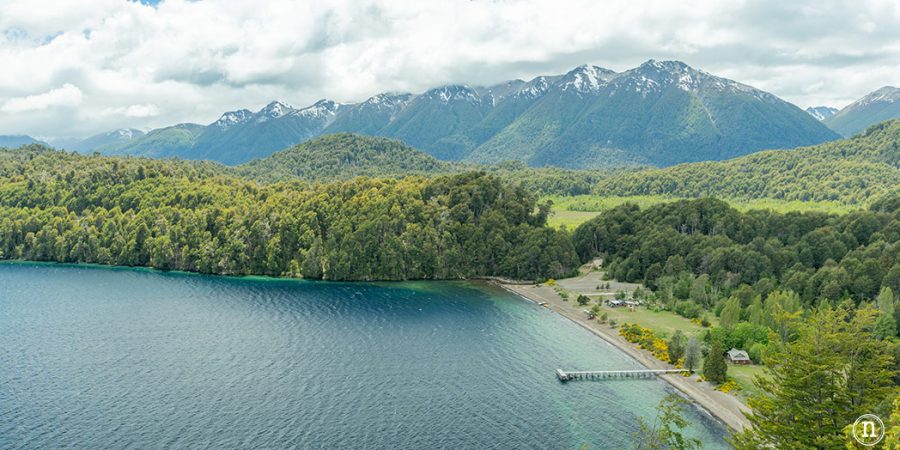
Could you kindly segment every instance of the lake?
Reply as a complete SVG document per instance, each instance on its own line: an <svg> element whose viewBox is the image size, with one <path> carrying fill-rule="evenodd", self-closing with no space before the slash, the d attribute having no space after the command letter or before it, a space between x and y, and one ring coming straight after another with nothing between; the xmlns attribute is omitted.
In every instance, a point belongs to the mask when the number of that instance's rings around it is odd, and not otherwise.
<svg viewBox="0 0 900 450"><path fill-rule="evenodd" d="M619 380L561 383L555 378L554 369L627 369L641 366L603 340L557 314L488 284L464 282L346 283L216 277L137 270L16 263L0 265L0 448L162 448L478 448L577 448L586 443L593 449L629 448L639 415L652 419L656 404L673 389L661 380ZM692 423L689 433L703 440L705 448L724 448L725 428L691 405L685 413Z"/></svg>

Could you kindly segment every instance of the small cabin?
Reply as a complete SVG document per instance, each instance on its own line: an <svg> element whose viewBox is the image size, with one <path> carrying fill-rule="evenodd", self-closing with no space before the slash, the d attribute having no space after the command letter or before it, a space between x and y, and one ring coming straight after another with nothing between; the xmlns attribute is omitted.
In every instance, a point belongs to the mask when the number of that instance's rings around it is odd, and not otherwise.
<svg viewBox="0 0 900 450"><path fill-rule="evenodd" d="M742 365L748 365L753 364L747 352L733 348L726 353L726 359L733 364Z"/></svg>
<svg viewBox="0 0 900 450"><path fill-rule="evenodd" d="M625 305L625 301L616 299L609 299L608 298L607 303L610 307L620 307Z"/></svg>

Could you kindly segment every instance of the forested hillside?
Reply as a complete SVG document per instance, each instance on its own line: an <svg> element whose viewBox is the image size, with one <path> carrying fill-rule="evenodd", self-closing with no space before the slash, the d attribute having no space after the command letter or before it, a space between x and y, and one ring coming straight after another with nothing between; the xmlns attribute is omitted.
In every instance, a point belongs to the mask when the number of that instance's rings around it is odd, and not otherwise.
<svg viewBox="0 0 900 450"><path fill-rule="evenodd" d="M214 164L76 155L34 146L0 152L0 258L139 266L233 275L253 274L346 280L456 278L491 274L529 280L567 275L578 263L569 235L545 227L548 206L537 204L535 195L484 173L468 173L434 178L408 177L403 180L360 178L349 181L310 185L298 181L263 185L223 174L223 167Z"/></svg>
<svg viewBox="0 0 900 450"><path fill-rule="evenodd" d="M900 184L900 120L893 120L870 127L866 132L853 138L790 150L761 152L727 161L695 163L634 173L625 173L600 181L596 193L618 195L669 195L679 197L699 197L710 196L743 199L769 198L790 200L837 201L848 204L866 204Z"/></svg>
<svg viewBox="0 0 900 450"><path fill-rule="evenodd" d="M519 186L532 193L544 195L576 195L589 193L594 185L613 172L577 171L554 168L531 168L520 162L509 162L493 165L483 165L457 162L441 161L398 140L347 133L339 133L319 137L261 159L231 169L223 167L224 171L266 183L283 181L300 180L313 182L345 180L360 176L401 178L408 176L426 176L431 177L469 171L481 171L496 175L510 185Z"/></svg>
<svg viewBox="0 0 900 450"><path fill-rule="evenodd" d="M700 307L711 309L745 284L762 297L777 289L794 291L806 307L816 306L822 299L837 302L849 299L856 303L873 300L884 286L900 293L900 209L896 198L875 203L872 209L839 216L816 213L794 213L782 214L765 211L740 212L721 201L713 199L685 200L653 206L643 210L633 205L619 206L579 226L574 235L576 248L583 261L595 255L604 255L614 276L619 280L645 282L649 287L667 290L677 298L695 300Z"/></svg>
<svg viewBox="0 0 900 450"><path fill-rule="evenodd" d="M429 175L456 172L462 167L448 162L440 161L399 141L385 138L367 137L346 133L340 133L316 138L259 160L252 161L237 168L236 172L241 175L264 181L282 181L294 178L310 181L337 180L350 179L359 176L382 177L399 177L413 175Z"/></svg>

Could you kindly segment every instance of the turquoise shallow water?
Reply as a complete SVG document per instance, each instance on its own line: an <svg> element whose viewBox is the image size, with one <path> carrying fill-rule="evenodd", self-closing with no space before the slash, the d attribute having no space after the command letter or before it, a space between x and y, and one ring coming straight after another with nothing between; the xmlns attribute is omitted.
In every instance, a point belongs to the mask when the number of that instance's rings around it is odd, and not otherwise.
<svg viewBox="0 0 900 450"><path fill-rule="evenodd" d="M20 264L0 264L0 448L287 448L577 448L586 443L593 449L629 448L638 415L653 416L655 404L672 388L658 380L558 383L553 370L638 368L638 364L577 325L545 309L491 286L464 282L349 283L255 280L124 270ZM724 428L693 407L686 412L693 424L689 432L703 440L705 448L724 448Z"/></svg>

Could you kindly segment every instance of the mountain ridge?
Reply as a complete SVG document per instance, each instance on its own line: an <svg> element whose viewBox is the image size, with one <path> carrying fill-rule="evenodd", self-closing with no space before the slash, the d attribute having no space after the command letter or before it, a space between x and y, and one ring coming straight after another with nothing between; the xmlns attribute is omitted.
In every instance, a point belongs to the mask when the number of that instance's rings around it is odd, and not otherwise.
<svg viewBox="0 0 900 450"><path fill-rule="evenodd" d="M895 118L900 118L900 89L892 86L885 86L866 95L842 109L822 122L842 135L848 137L867 129L871 125Z"/></svg>
<svg viewBox="0 0 900 450"><path fill-rule="evenodd" d="M215 160L232 166L263 157L319 135L348 132L399 139L438 158L483 163L516 160L535 167L593 168L644 165L666 166L691 161L724 159L768 148L790 148L832 140L840 137L797 107L769 93L695 69L682 62L650 60L635 68L620 73L594 65L581 65L562 75L538 76L526 81L515 79L485 87L456 84L435 87L420 94L380 93L360 103L342 104L326 99L299 110L276 100L256 112L241 109L224 113L216 122L186 132L186 127L157 129L131 142L100 147L102 153Z"/></svg>

